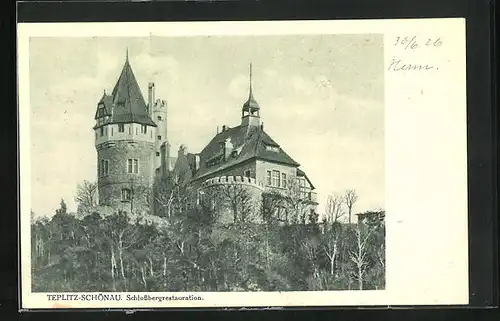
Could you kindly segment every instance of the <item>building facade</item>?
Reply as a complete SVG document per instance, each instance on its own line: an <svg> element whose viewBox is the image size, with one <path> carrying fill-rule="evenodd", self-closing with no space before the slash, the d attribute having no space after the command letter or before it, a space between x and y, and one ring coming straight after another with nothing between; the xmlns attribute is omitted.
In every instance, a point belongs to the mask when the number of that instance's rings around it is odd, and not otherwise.
<svg viewBox="0 0 500 321"><path fill-rule="evenodd" d="M209 199L213 204L214 197L218 199L219 203L226 203L227 211L233 214L233 221L238 220L237 214L252 216L258 220L258 215L253 215L253 212L262 212L262 203L265 197L273 197L273 214L281 221L308 220L310 214L316 212L317 200L314 186L305 173L299 168L300 164L290 157L281 147L265 130L261 121L260 112L260 106L254 97L252 89L252 69L250 65L250 76L249 97L241 108L241 123L234 127L224 126L198 154L187 153L184 147L180 149L175 168L176 175L183 176L182 181L188 182L198 193L198 202ZM236 200L239 194L239 204L246 201L249 205L247 209L235 210ZM224 221L231 221L231 214L226 214ZM248 194L240 190L245 186ZM226 200L221 202L220 198L225 196Z"/></svg>

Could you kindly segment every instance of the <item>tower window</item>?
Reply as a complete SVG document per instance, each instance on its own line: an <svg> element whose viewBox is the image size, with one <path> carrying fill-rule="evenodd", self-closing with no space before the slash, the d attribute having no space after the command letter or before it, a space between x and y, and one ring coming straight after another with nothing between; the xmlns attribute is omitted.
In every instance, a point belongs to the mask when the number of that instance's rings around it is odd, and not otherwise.
<svg viewBox="0 0 500 321"><path fill-rule="evenodd" d="M160 156L160 152L156 152L156 156Z"/></svg>
<svg viewBox="0 0 500 321"><path fill-rule="evenodd" d="M250 178L251 177L251 173L250 170L247 170L244 172L244 176Z"/></svg>
<svg viewBox="0 0 500 321"><path fill-rule="evenodd" d="M100 163L98 167L99 176L104 176L109 174L109 160L101 159Z"/></svg>
<svg viewBox="0 0 500 321"><path fill-rule="evenodd" d="M131 190L127 188L125 188L121 190L121 198L123 202L129 202L131 199Z"/></svg>
<svg viewBox="0 0 500 321"><path fill-rule="evenodd" d="M124 124L118 124L118 131L120 132L124 132Z"/></svg>
<svg viewBox="0 0 500 321"><path fill-rule="evenodd" d="M146 125L142 125L141 128L141 133L146 134L147 132L147 126Z"/></svg>
<svg viewBox="0 0 500 321"><path fill-rule="evenodd" d="M138 173L138 159L128 159L127 162L127 172L130 173Z"/></svg>
<svg viewBox="0 0 500 321"><path fill-rule="evenodd" d="M267 185L271 185L272 183L271 175L271 171L269 169L266 173L266 181Z"/></svg>
<svg viewBox="0 0 500 321"><path fill-rule="evenodd" d="M276 170L275 169L272 173L272 185L278 187L280 187L280 172Z"/></svg>
<svg viewBox="0 0 500 321"><path fill-rule="evenodd" d="M157 120L160 121L162 120L162 117L161 116L157 116Z"/></svg>
<svg viewBox="0 0 500 321"><path fill-rule="evenodd" d="M102 137L104 134L104 126L100 127L100 136Z"/></svg>
<svg viewBox="0 0 500 321"><path fill-rule="evenodd" d="M157 136L158 140L161 140L162 136L160 135Z"/></svg>

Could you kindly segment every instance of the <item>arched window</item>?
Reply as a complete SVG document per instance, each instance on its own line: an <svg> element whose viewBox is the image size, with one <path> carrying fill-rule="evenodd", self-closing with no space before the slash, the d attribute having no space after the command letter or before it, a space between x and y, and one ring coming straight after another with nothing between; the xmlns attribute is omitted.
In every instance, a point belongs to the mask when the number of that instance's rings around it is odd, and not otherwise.
<svg viewBox="0 0 500 321"><path fill-rule="evenodd" d="M123 188L121 192L121 198L123 202L129 202L131 199L131 190L127 188Z"/></svg>

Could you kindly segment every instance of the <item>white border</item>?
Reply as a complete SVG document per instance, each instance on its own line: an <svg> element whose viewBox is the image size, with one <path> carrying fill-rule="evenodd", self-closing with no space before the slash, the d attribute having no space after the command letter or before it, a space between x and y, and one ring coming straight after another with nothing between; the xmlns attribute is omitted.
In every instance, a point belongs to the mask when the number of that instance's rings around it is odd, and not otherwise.
<svg viewBox="0 0 500 321"><path fill-rule="evenodd" d="M165 307L324 306L468 304L468 298L466 117L465 48L465 18L447 19L410 19L388 20L236 22L106 23L78 23L18 24L19 115L20 119L21 253L22 298L23 308L140 308ZM429 72L386 72L385 112L386 156L387 266L386 291L269 292L249 293L187 293L204 296L204 301L164 301L160 303L145 301L100 302L96 301L48 301L46 294L30 292L30 200L31 196L29 122L30 110L29 77L29 37L91 37L95 36L122 37L226 35L346 34L384 33L386 66L395 57L413 62L434 64L440 69ZM440 48L412 51L393 45L395 38L414 35L421 39L441 37L443 44Z"/></svg>

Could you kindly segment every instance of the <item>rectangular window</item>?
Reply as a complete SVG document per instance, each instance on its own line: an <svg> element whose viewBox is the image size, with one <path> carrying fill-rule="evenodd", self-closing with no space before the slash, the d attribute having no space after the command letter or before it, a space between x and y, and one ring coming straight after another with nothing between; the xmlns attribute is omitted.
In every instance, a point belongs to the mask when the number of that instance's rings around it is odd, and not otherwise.
<svg viewBox="0 0 500 321"><path fill-rule="evenodd" d="M100 127L100 136L102 137L104 134L104 126Z"/></svg>
<svg viewBox="0 0 500 321"><path fill-rule="evenodd" d="M127 162L127 171L128 173L132 173L133 170L132 165L133 165L132 163L132 159L128 159Z"/></svg>
<svg viewBox="0 0 500 321"><path fill-rule="evenodd" d="M127 172L130 173L138 173L138 159L128 159L127 162Z"/></svg>
<svg viewBox="0 0 500 321"><path fill-rule="evenodd" d="M107 160L101 159L101 160L98 164L98 173L100 177L103 176L108 175L109 173L109 160Z"/></svg>
<svg viewBox="0 0 500 321"><path fill-rule="evenodd" d="M275 169L272 173L272 185L278 187L280 187L280 172L276 170Z"/></svg>
<svg viewBox="0 0 500 321"><path fill-rule="evenodd" d="M266 181L267 185L271 185L272 184L271 175L271 171L268 170L266 174Z"/></svg>
<svg viewBox="0 0 500 321"><path fill-rule="evenodd" d="M284 173L282 173L281 176L281 186L284 188L288 187L287 186L286 178L286 174Z"/></svg>
<svg viewBox="0 0 500 321"><path fill-rule="evenodd" d="M124 124L118 124L118 131L120 132L124 132Z"/></svg>
<svg viewBox="0 0 500 321"><path fill-rule="evenodd" d="M162 117L161 116L157 116L157 120L160 121L162 120Z"/></svg>
<svg viewBox="0 0 500 321"><path fill-rule="evenodd" d="M133 164L134 173L138 173L138 160L136 159L132 160L134 161L133 163L134 165Z"/></svg>
<svg viewBox="0 0 500 321"><path fill-rule="evenodd" d="M147 132L147 126L146 125L142 125L141 129L141 133L146 134Z"/></svg>
<svg viewBox="0 0 500 321"><path fill-rule="evenodd" d="M251 177L251 173L250 170L247 170L244 172L244 176L250 178Z"/></svg>
<svg viewBox="0 0 500 321"><path fill-rule="evenodd" d="M156 152L156 156L160 156L160 152Z"/></svg>
<svg viewBox="0 0 500 321"><path fill-rule="evenodd" d="M122 201L127 202L129 202L131 199L131 190L126 188L124 189L122 189L121 193L121 197Z"/></svg>
<svg viewBox="0 0 500 321"><path fill-rule="evenodd" d="M161 138L161 135L159 135L157 136L158 140L161 140L162 136Z"/></svg>

